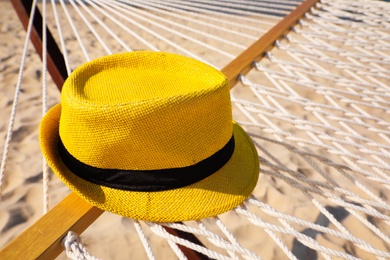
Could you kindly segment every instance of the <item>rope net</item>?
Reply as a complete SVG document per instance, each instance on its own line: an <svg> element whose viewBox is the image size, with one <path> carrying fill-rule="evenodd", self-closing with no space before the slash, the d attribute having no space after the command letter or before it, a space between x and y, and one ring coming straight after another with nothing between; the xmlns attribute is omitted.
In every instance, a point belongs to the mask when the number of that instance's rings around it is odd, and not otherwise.
<svg viewBox="0 0 390 260"><path fill-rule="evenodd" d="M234 210L213 218L183 223L158 223L140 222L105 213L82 236L91 253L103 259L112 259L118 251L121 258L133 257L154 259L160 257L186 259L179 245L195 250L210 258L223 259L357 259L390 258L390 206L388 202L390 183L390 79L387 72L390 68L390 4L379 1L362 1L324 0L314 6L285 37L275 42L275 47L259 62L255 62L250 73L240 77L240 83L232 91L233 115L253 139L259 152L261 167L260 179L252 196ZM38 6L44 17L43 24L48 26L63 52L68 74L79 65L91 59L115 52L148 49L173 52L189 56L221 68L271 28L300 3L295 1L280 1L271 4L265 1L156 1L70 0L66 1L33 3ZM28 199L11 195L22 189L27 189L29 194L44 197L44 210L59 201L69 191L55 178L51 178L42 165L37 142L37 120L22 116L19 120L16 112L25 109L39 113L26 104L43 103L43 112L58 101L58 95L47 73L47 64L43 62L42 69L34 71L43 89L42 94L26 78L36 57L29 57L33 51L26 40L16 85L14 104L2 105L11 116L8 131L0 132L5 141L1 174L3 180L1 210L2 217L1 244L5 244L40 216L35 206L25 206ZM68 256L77 259L94 259L80 243L76 235L70 233L64 242ZM196 244L168 233L163 226L196 235L205 247ZM42 178L46 184L43 193L38 189L37 182ZM115 243L110 243L110 233L115 233ZM25 148L30 154L20 155ZM43 58L47 50L43 47Z"/></svg>

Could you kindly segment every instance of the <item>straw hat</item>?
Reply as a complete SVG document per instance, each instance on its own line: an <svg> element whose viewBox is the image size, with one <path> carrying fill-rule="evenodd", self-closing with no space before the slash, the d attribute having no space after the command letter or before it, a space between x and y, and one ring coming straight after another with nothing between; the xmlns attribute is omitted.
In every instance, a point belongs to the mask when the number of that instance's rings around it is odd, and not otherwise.
<svg viewBox="0 0 390 260"><path fill-rule="evenodd" d="M69 77L63 86L60 103L49 110L40 124L40 145L44 156L55 174L78 195L99 208L132 218L160 222L171 222L198 219L217 215L236 207L248 197L256 185L259 172L258 154L251 140L241 127L232 120L229 84L224 75L214 68L195 60L178 55L159 52L140 51L103 57L80 66Z"/></svg>

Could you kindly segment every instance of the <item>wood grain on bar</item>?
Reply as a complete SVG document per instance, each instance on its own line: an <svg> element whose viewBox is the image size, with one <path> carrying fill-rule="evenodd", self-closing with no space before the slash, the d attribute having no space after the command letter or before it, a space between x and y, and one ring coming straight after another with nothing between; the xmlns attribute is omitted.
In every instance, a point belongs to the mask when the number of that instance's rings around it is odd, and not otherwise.
<svg viewBox="0 0 390 260"><path fill-rule="evenodd" d="M282 20L275 26L233 60L221 70L227 77L230 83L230 87L232 88L238 83L238 79L239 75L246 75L252 68L253 62L257 62L261 60L266 52L271 50L273 48L275 41L286 35L289 31L298 21L305 13L309 11L311 7L315 5L320 0L306 0Z"/></svg>
<svg viewBox="0 0 390 260"><path fill-rule="evenodd" d="M93 206L72 192L64 199L52 209L0 251L0 259L40 259L44 260L51 259L55 259L65 248L60 244L69 230L73 231L79 235L94 222L104 211ZM202 243L193 234L184 232L168 227L163 227L171 234L185 239L202 246ZM199 260L208 259L207 257L197 252L183 246L178 245L188 259Z"/></svg>
<svg viewBox="0 0 390 260"><path fill-rule="evenodd" d="M78 196L74 193L71 193L57 205L35 223L7 245L0 253L0 259L55 259L63 250L61 243L63 238L70 229L80 234L103 213L103 210L94 207Z"/></svg>
<svg viewBox="0 0 390 260"><path fill-rule="evenodd" d="M103 211L89 204L72 192L56 206L25 231L0 251L0 259L54 259L63 249L61 242L67 231L71 230L80 234L100 216ZM262 37L221 70L226 75L230 82L231 89L237 84L239 75L246 75L252 68L253 62L261 60L265 52L269 51L273 46L275 41L285 35L297 22L318 0L306 0L274 27ZM67 77L63 57L54 40L48 48L48 69L59 90ZM29 18L28 7L28 0L11 0L25 28L27 28ZM32 34L32 40L37 51L41 56L42 52L41 30L39 32L39 21L38 21L34 27ZM189 252L186 254L189 259L204 259L205 257L195 252ZM165 227L164 228L170 233L180 237L184 235L176 230ZM186 234L186 238L196 243L201 243L193 234ZM37 21L39 18L39 12L37 12ZM51 34L48 38L52 39Z"/></svg>

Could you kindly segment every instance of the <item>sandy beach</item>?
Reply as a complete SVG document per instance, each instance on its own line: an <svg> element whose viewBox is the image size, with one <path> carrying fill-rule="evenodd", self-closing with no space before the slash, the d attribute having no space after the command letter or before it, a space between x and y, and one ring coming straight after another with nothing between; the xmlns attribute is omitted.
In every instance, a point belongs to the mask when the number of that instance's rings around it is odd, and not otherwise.
<svg viewBox="0 0 390 260"><path fill-rule="evenodd" d="M38 142L38 128L42 114L42 72L41 61L30 42L27 56L11 144L9 150L7 166L3 180L0 207L0 248L3 247L42 216L43 212L42 168L43 161ZM373 245L379 250L388 251L390 247L369 229L361 226L360 222L344 209L323 199L323 197L297 191L289 182L267 174L261 174L254 195L262 202L270 205L278 211L327 227L335 228L313 204L311 200L318 199L352 233ZM0 148L3 152L14 96L15 86L17 82L26 34L9 1L0 0ZM148 259L131 220L106 212L82 234L83 243L93 255L102 259ZM289 150L283 143L273 143L265 138L273 139L277 134L264 131L262 135L263 139L256 139L256 144L264 150L259 149L259 156L265 160L264 169L271 171L283 166L314 180L326 182L302 156ZM286 259L286 255L270 238L264 229L255 227L248 221L243 221L241 216L234 212L229 212L220 216L244 247L258 254L264 259ZM300 231L315 237L322 245L336 250L345 251L363 259L372 259L373 255L355 246L352 242L322 234L309 228L297 227ZM173 259L177 258L165 240L157 236L143 223L142 225L157 259ZM50 209L71 191L51 173L49 187ZM301 259L323 259L322 257L305 248L293 237L282 234L285 244ZM338 170L329 163L318 160L321 169L332 178L340 180L341 187L348 189L364 197L360 189L353 187L349 188L348 183L352 181L344 179ZM211 59L202 47L194 51L201 57L208 57L215 67L222 68L229 62L230 58L221 54L216 54ZM362 181L377 195L386 201L390 196L389 190L374 182L368 182L362 176L355 179ZM48 108L59 102L60 96L52 80L48 74ZM315 91L309 89L297 88L298 93L309 100L326 103L327 101ZM288 99L285 103L288 110L305 119L313 117L311 113L302 110L303 106L291 104ZM257 100L256 96L249 89L240 85L233 93L239 98L247 100ZM292 125L274 120L276 124L287 131L291 130L295 137L309 138ZM91 59L103 55L105 49L94 40L85 44L96 47L91 55ZM320 147L313 152L341 164L337 155L329 153ZM241 48L219 43L222 50L229 52L233 57L242 52ZM79 50L71 55L73 68L84 61L83 53ZM257 209L253 209L265 222L278 223L276 218ZM76 39L71 37L69 28L64 28L64 38L68 45L76 44ZM249 122L248 118L235 107L233 113L235 120ZM383 232L388 235L390 228L380 220L371 217L370 221L381 226ZM258 71L248 75L249 79L262 78L259 82L266 84L270 83ZM252 33L253 38L270 28L270 24L262 24L259 31ZM79 33L85 40L92 36L85 26ZM377 135L364 128L360 134L374 139ZM248 47L253 39L243 37L238 44ZM145 45L137 42L132 45L134 49L146 49ZM371 115L381 117L380 109L372 108ZM276 156L275 163L271 166L269 156L265 151ZM113 40L111 49L115 52L121 48ZM259 133L254 127L246 126L246 131ZM171 51L170 46L160 45L166 51ZM264 19L264 21L277 23L275 19ZM110 37L102 31L101 34L104 39ZM58 259L67 259L63 252ZM212 41L208 39L200 37L199 41ZM359 230L354 233L354 226L360 226ZM183 40L183 47L191 44ZM205 220L205 224L210 223L210 230L212 221ZM265 63L270 69L274 65ZM82 23L76 18L75 23ZM301 147L298 151L306 151ZM353 170L344 168L348 172Z"/></svg>

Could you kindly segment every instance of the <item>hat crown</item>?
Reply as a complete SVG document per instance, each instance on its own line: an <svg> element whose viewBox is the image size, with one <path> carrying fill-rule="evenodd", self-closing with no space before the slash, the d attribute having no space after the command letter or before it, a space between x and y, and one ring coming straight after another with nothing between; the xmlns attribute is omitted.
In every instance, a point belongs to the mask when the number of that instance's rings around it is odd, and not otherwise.
<svg viewBox="0 0 390 260"><path fill-rule="evenodd" d="M212 155L224 146L232 136L232 120L229 85L225 76L216 69L190 58L166 53L142 51L108 56L90 62L75 70L64 84L61 100L60 136L67 150L80 161L91 166L107 169L146 170L176 168L192 165Z"/></svg>

